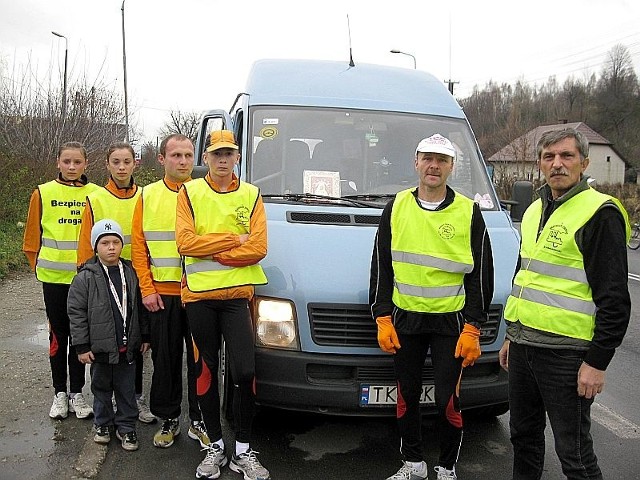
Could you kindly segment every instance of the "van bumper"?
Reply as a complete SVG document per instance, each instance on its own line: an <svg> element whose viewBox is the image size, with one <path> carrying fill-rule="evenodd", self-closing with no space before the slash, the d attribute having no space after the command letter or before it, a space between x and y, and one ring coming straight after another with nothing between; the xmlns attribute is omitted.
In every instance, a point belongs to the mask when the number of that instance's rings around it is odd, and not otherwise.
<svg viewBox="0 0 640 480"><path fill-rule="evenodd" d="M349 355L294 352L256 347L256 386L257 402L261 405L285 409L343 415L382 416L395 416L395 405L375 406L360 406L361 385L395 385L392 356L388 355ZM472 367L465 368L460 395L463 410L504 405L508 403L508 375L499 367L498 352L484 353ZM436 412L435 406L423 406L423 414L432 414ZM428 357L425 364L427 371L432 363ZM422 379L424 383L430 383L428 375Z"/></svg>

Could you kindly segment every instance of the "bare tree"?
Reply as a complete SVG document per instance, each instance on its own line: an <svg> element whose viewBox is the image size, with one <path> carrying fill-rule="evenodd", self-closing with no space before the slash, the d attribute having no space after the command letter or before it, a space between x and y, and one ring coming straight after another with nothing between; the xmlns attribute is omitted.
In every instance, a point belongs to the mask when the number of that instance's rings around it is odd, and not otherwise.
<svg viewBox="0 0 640 480"><path fill-rule="evenodd" d="M184 135L195 142L197 136L200 120L200 114L196 112L185 112L178 110L172 110L170 113L170 117L161 129L159 134L163 137L176 133Z"/></svg>
<svg viewBox="0 0 640 480"><path fill-rule="evenodd" d="M84 77L74 79L69 83L68 92L67 116L63 118L61 110L61 93L57 87L53 88L51 78L44 82L39 79L36 71L29 64L9 75L4 75L0 84L0 150L9 158L24 161L36 167L35 171L49 175L55 167L51 161L55 158L59 146L66 141L78 141L84 143L92 159L104 152L111 142L125 139L125 131L122 101L119 94L105 84L100 79L90 82Z"/></svg>

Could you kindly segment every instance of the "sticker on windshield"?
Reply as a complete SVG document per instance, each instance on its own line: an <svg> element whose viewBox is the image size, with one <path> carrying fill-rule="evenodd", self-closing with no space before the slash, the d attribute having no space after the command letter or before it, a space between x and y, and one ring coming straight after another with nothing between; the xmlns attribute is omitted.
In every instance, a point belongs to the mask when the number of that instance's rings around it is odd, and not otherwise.
<svg viewBox="0 0 640 480"><path fill-rule="evenodd" d="M264 118L262 122L264 126L265 125L275 125L279 124L279 119L275 118Z"/></svg>
<svg viewBox="0 0 640 480"><path fill-rule="evenodd" d="M480 205L480 207L487 208L493 208L493 202L490 195L488 193L483 195L476 193L474 197L474 201Z"/></svg>
<svg viewBox="0 0 640 480"><path fill-rule="evenodd" d="M275 138L278 134L278 129L275 127L265 127L260 130L259 135L261 137L264 139L270 139Z"/></svg>

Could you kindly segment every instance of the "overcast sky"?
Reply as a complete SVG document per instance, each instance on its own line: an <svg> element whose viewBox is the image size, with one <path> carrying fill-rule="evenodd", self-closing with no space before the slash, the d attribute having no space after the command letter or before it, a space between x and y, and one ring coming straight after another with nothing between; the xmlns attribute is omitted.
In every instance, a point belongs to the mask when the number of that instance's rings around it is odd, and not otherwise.
<svg viewBox="0 0 640 480"><path fill-rule="evenodd" d="M441 1L419 0L326 0L311 2L296 0L125 0L127 74L130 120L147 139L153 139L171 110L200 111L213 108L229 109L237 93L243 90L252 61L262 58L305 58L348 61L349 47L348 14L354 61L358 63L371 63L413 68L412 57L388 52L393 48L415 55L418 69L429 71L439 78L456 80L455 92L460 98L469 95L475 85L483 86L489 81L513 83L520 80L539 85L555 74L561 82L568 74L580 78L592 73L600 74L610 48L619 43L628 47L638 73L640 65L640 3L636 0L540 0L525 2L514 0L457 0ZM121 0L0 0L0 54L4 67L2 75L9 74L29 59L42 75L52 69L54 81L62 81L65 41L50 34L52 30L68 37L68 81L87 71L89 78L101 75L106 83L123 90Z"/></svg>

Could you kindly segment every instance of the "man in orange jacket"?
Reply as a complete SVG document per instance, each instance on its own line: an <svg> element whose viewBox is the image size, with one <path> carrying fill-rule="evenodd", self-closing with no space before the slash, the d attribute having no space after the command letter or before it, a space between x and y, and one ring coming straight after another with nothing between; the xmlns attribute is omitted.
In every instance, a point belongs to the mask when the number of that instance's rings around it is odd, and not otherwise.
<svg viewBox="0 0 640 480"><path fill-rule="evenodd" d="M401 191L384 209L375 242L371 268L370 300L373 314L378 326L378 342L383 351L393 354L397 385L397 418L401 438L402 468L386 480L418 480L427 478L427 467L422 454L420 403L423 364L430 349L434 373L435 401L438 411L440 456L436 470L438 480L456 480L455 467L462 439L462 420L458 391L462 368L473 364L481 354L479 342L480 328L486 319L493 292L493 262L489 237L479 206L446 185L456 157L456 149L446 137L436 134L420 141L416 149L415 166L419 179L419 187Z"/></svg>
<svg viewBox="0 0 640 480"><path fill-rule="evenodd" d="M218 357L223 335L230 360L234 391L233 412L234 416L235 444L231 449L230 468L251 480L266 480L270 478L268 470L262 466L249 444L254 411L255 360L254 355L254 332L249 310L249 301L253 298L254 285L266 283L266 277L258 263L267 253L267 232L265 210L258 188L239 179L234 173L234 168L240 159L239 148L231 131L219 130L210 132L203 159L210 169L205 178L193 180L184 184L178 195L176 218L176 238L178 249L183 258L184 273L181 296L186 309L196 354L196 367L199 372L197 396L211 444L205 457L196 470L196 478L219 478L221 467L227 464L220 420L220 406L217 382Z"/></svg>
<svg viewBox="0 0 640 480"><path fill-rule="evenodd" d="M185 310L180 297L181 279L180 257L175 240L176 206L179 188L191 179L194 159L194 149L192 141L184 135L172 134L162 139L158 161L164 168L164 178L144 187L135 207L132 223L132 261L139 280L143 304L150 319L151 355L154 367L149 399L151 412L163 422L153 441L156 447L167 448L173 445L175 438L180 432L179 418L181 414L183 374L183 353L186 346L187 372L187 387L190 424L188 432L189 437L200 442L203 448L210 443L201 415L196 396L196 376L192 341Z"/></svg>

